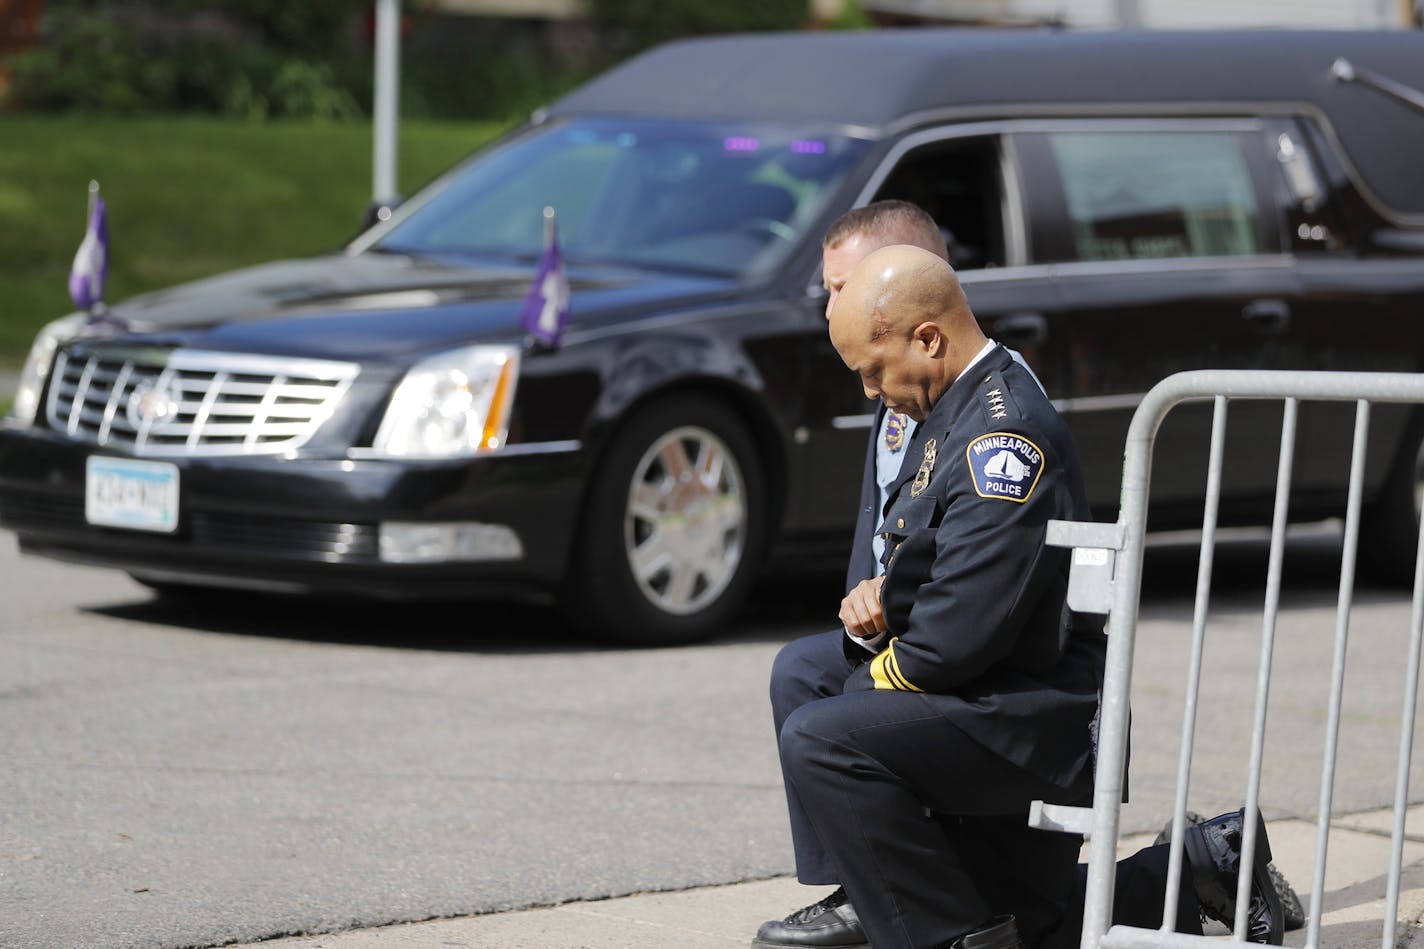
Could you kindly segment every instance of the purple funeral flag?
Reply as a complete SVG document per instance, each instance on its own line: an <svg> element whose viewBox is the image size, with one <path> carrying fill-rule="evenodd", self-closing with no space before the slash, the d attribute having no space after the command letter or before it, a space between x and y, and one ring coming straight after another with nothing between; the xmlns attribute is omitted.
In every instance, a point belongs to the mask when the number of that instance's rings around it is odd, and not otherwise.
<svg viewBox="0 0 1424 949"><path fill-rule="evenodd" d="M521 325L528 335L551 348L558 348L569 314L569 288L555 230L550 219L546 245L531 287L520 314Z"/></svg>
<svg viewBox="0 0 1424 949"><path fill-rule="evenodd" d="M108 241L105 204L102 198L96 196L91 210L85 235L75 255L69 279L69 292L76 307L83 310L90 310L102 302L107 269Z"/></svg>

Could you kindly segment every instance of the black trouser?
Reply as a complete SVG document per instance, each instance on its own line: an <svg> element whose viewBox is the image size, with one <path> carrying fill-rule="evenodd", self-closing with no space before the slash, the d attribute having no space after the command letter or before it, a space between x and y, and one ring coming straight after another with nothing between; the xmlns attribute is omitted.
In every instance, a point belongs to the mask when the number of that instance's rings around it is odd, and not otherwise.
<svg viewBox="0 0 1424 949"><path fill-rule="evenodd" d="M780 651L773 666L770 692L774 721L783 749L783 770L798 878L809 885L842 882L863 914L892 920L907 913L918 919L916 904L923 902L938 920L925 933L909 930L884 944L932 945L958 933L936 935L956 926L974 927L991 913L1014 912L1027 945L1076 947L1082 918L1087 867L1079 867L1065 887L1063 866L1075 863L1080 844L1075 837L1027 828L1027 801L1062 792L996 757L937 717L922 724L906 752L877 751L872 762L863 761L865 728L875 728L875 718L920 717L924 709L909 701L874 713L867 724L859 710L836 710L837 702L803 713L791 741L795 765L787 766L786 723L798 709L838 695L852 669L843 652L840 630L792 641ZM1169 848L1155 846L1119 862L1116 874L1113 922L1149 928L1160 926ZM870 883L877 872L858 862L854 874L868 877L855 883L836 867L855 851L857 860L876 858L891 838L885 835L879 848L866 834L908 834L887 856L896 874L914 874L911 865L927 860L935 866L905 894ZM1188 870L1181 876L1176 931L1200 934L1196 898ZM877 816L869 828L845 800L846 792L859 799L862 779L873 783L863 792L878 816L886 806L895 810L890 826ZM971 895L949 908L942 886L958 887ZM856 783L837 790L834 770L852 768ZM803 802L809 792L824 811L818 828ZM946 747L934 750L916 744L926 732ZM901 778L922 781L924 786L889 788ZM823 835L844 853L834 860L823 842ZM848 727L863 737L851 740L833 734ZM928 822L923 815L927 806L945 815ZM910 863L902 865L902 848L908 846ZM948 762L965 775L970 779L959 779ZM860 840L845 841L846 834L859 834Z"/></svg>

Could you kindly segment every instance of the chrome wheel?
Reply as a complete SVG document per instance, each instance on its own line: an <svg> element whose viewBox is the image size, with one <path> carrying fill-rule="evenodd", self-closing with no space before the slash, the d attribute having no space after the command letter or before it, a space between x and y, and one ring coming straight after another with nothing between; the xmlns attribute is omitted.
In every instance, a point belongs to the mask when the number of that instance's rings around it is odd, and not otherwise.
<svg viewBox="0 0 1424 949"><path fill-rule="evenodd" d="M633 470L624 520L624 548L635 583L650 603L671 614L684 615L698 612L720 596L736 574L744 554L749 526L744 479L733 454L719 436L699 426L684 426L666 432L647 449Z"/></svg>

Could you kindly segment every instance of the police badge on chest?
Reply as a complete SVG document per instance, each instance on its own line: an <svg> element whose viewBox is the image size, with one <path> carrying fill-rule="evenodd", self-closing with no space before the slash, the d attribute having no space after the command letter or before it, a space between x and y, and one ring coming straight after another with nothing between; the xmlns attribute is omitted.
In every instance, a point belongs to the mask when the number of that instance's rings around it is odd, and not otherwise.
<svg viewBox="0 0 1424 949"><path fill-rule="evenodd" d="M886 416L884 434L884 443L887 450L891 452L897 452L904 446L907 428L907 416L889 409Z"/></svg>
<svg viewBox="0 0 1424 949"><path fill-rule="evenodd" d="M911 487L911 497L918 497L925 491L930 482L937 457L937 444L935 439L931 438L925 442L924 455Z"/></svg>

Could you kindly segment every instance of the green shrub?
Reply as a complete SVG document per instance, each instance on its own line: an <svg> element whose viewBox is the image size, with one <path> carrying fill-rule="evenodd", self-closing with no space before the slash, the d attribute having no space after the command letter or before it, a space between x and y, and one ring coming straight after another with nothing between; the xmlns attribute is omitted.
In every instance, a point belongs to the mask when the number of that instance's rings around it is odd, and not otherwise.
<svg viewBox="0 0 1424 949"><path fill-rule="evenodd" d="M844 0L843 4L835 17L829 24L830 28L841 30L860 30L873 28L877 25L875 20L866 13L858 0Z"/></svg>
<svg viewBox="0 0 1424 949"><path fill-rule="evenodd" d="M6 105L24 110L118 114L189 112L227 115L246 119L301 118L346 121L368 114L372 97L373 55L361 18L371 12L368 0L47 0L40 46L7 57L10 86ZM401 72L401 112L407 116L504 120L524 116L627 53L666 39L695 34L801 28L808 18L808 0L587 0L601 34L601 50L584 52L575 65L558 60L531 21L437 14L408 3ZM853 3L844 15L846 25L857 21Z"/></svg>
<svg viewBox="0 0 1424 949"><path fill-rule="evenodd" d="M403 66L401 80L402 112L412 115L446 118L504 120L527 117L531 111L570 89L587 76L587 72L552 68L518 52L482 50L460 55L411 57Z"/></svg>
<svg viewBox="0 0 1424 949"><path fill-rule="evenodd" d="M41 45L13 55L7 60L11 81L7 104L28 111L128 114L179 112L221 114L249 120L284 119L356 120L369 113L373 84L373 59L365 45L335 41L356 7L347 0L304 3L203 0L150 0L156 12L170 11L175 21L164 34L127 19L115 19L103 3L70 0L51 4ZM586 78L589 72L561 66L508 25L489 26L467 17L416 17L401 60L401 112L406 116L504 120L522 116ZM179 16L200 8L231 8L234 24L247 23L246 32L228 30L221 38L185 29Z"/></svg>
<svg viewBox="0 0 1424 949"><path fill-rule="evenodd" d="M348 32L359 16L372 8L373 0L158 0L170 8L194 10L217 9L252 27L266 46L307 59L327 59L334 53L334 40Z"/></svg>
<svg viewBox="0 0 1424 949"><path fill-rule="evenodd" d="M12 54L7 61L10 100L26 108L42 110L78 110L95 112L126 113L140 111L170 80L161 69L145 68L145 58L128 31L111 29L109 24L100 14L79 11L56 12L52 36L36 48Z"/></svg>
<svg viewBox="0 0 1424 949"><path fill-rule="evenodd" d="M304 118L350 121L363 115L361 99L343 84L332 63L283 52L280 47L247 40L189 35L180 29L166 35L140 30L127 20L115 19L104 5L56 4L49 12L41 45L12 55L6 60L10 75L9 104L33 111L76 111L112 114L168 112L222 113L247 118Z"/></svg>
<svg viewBox="0 0 1424 949"><path fill-rule="evenodd" d="M334 71L329 65L290 58L280 64L268 83L258 86L245 76L238 75L229 86L222 112L251 119L288 118L347 121L360 118L363 112L358 100L336 82Z"/></svg>

